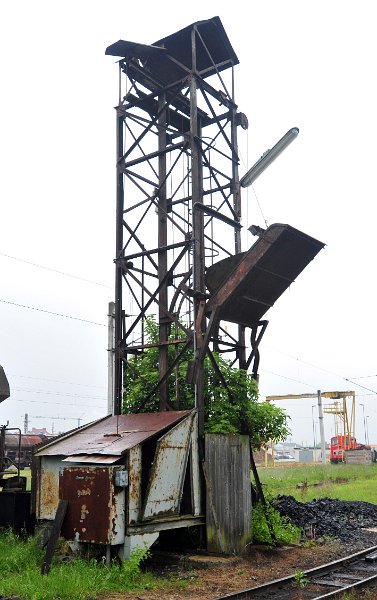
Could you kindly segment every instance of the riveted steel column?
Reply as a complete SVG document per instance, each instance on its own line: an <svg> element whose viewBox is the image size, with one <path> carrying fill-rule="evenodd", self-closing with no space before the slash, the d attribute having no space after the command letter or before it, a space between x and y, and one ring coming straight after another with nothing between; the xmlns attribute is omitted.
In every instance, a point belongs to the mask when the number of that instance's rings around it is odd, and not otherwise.
<svg viewBox="0 0 377 600"><path fill-rule="evenodd" d="M162 110L158 122L158 139L159 157L158 161L159 169L158 214L158 248L165 248L167 245L167 205L166 182L166 110ZM167 405L169 397L168 382L168 378L163 379L168 369L168 347L166 343L168 339L169 329L169 324L166 319L166 312L168 308L168 294L166 278L159 292L159 375L160 381L163 380L159 387L159 407L160 411L167 410ZM167 270L167 251L165 250L158 253L158 273L159 285L163 281L166 276ZM166 100L164 93L159 98L159 111L162 109Z"/></svg>
<svg viewBox="0 0 377 600"><path fill-rule="evenodd" d="M201 129L198 116L197 95L196 66L196 29L194 26L191 33L192 71L190 86L190 136L191 158L192 196L192 206L194 207L196 203L203 203L203 173L200 149ZM193 287L196 295L195 302L195 309L194 322L201 331L196 331L194 336L195 344L195 351L197 351L196 342L197 336L202 334L203 324L198 323L197 318L200 296L205 290L204 276L205 262L204 239L204 215L203 211L192 209L192 216L193 246ZM195 394L196 404L198 411L198 429L200 437L204 432L204 403L203 380L203 363L198 365L199 371L197 375L195 387Z"/></svg>
<svg viewBox="0 0 377 600"><path fill-rule="evenodd" d="M122 168L123 144L124 144L123 133L124 121L122 107L117 106L116 139L117 176L116 199L116 253L115 300L115 350L114 373L114 398L113 415L121 415L122 401L123 375L123 362L119 353L121 343L123 338L122 313L122 279L123 275L121 259L123 255L123 221L124 199L124 184Z"/></svg>

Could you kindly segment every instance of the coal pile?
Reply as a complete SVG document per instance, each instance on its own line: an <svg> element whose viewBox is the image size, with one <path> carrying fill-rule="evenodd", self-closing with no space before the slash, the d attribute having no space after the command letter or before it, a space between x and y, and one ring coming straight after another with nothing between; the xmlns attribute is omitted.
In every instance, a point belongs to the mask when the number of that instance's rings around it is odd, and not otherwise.
<svg viewBox="0 0 377 600"><path fill-rule="evenodd" d="M377 527L377 505L360 501L341 501L336 499L326 498L316 499L306 503L299 502L291 496L279 495L273 501L274 508L283 516L289 517L292 523L301 528L304 537L317 539L325 536L347 541L358 539L363 529Z"/></svg>

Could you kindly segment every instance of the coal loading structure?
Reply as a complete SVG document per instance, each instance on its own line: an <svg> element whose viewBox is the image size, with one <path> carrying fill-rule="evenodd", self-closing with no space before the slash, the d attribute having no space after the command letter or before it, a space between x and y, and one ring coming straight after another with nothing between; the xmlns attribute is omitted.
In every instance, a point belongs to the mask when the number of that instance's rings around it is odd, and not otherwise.
<svg viewBox="0 0 377 600"><path fill-rule="evenodd" d="M37 470L34 507L39 522L54 522L60 501L67 503L67 513L62 529L66 538L77 544L97 543L106 545L108 559L115 551L127 557L133 546L141 540L150 545L161 531L193 526L205 528L212 551L241 553L250 541L250 454L247 436L205 436L206 405L204 360L208 358L223 388L231 394L215 355L229 356L237 368L250 371L258 379L259 347L268 322L264 315L325 245L287 224L274 224L266 229L250 228L259 238L246 251L242 249L242 188L250 183L262 167L259 163L241 180L239 170L238 132L248 130L248 120L235 103L235 69L239 62L219 16L190 25L149 45L120 39L106 48L106 54L117 58L119 73L118 103L116 107L117 162L114 345L110 350L114 360L109 379L114 383L110 416L40 449L36 453ZM158 380L149 389L133 415L122 415L125 369L134 370L132 360L153 348L158 352ZM101 535L93 504L86 501L98 495L97 484L105 490L105 501L116 507L116 516L108 514L106 529L115 522L113 534ZM193 405L187 413L180 394L182 379L192 388ZM156 320L159 338L152 344L147 336L147 324L152 315ZM162 429L147 429L155 417L169 420L180 414L179 423L167 421ZM164 505L166 492L173 489L174 502L167 511L155 507ZM282 140L282 147L299 133L295 127ZM145 406L157 398L156 413L145 412ZM183 376L181 367L191 352L194 357ZM281 148L277 144L265 158L266 165ZM129 435L140 432L147 437L131 443ZM155 508L148 511L153 491ZM242 499L243 504L232 503L232 498ZM231 515L219 522L217 515Z"/></svg>

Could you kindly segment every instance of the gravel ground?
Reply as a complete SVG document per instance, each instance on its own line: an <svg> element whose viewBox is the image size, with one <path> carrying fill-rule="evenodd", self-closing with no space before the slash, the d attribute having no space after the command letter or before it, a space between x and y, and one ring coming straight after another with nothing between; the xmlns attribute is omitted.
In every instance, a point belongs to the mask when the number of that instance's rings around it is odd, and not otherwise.
<svg viewBox="0 0 377 600"><path fill-rule="evenodd" d="M279 496L276 502L276 507L282 514L290 517L307 535L307 541L298 546L292 546L280 548L269 548L251 545L248 554L242 558L230 557L218 557L206 555L184 555L176 565L170 565L163 569L163 574L168 575L176 583L180 582L185 585L184 589L159 589L140 592L133 594L102 595L101 600L155 600L162 598L166 600L213 600L227 593L256 586L268 581L279 578L326 563L370 547L377 546L377 506L362 502L342 502L331 499L323 499L305 503L297 502L293 497ZM377 598L377 589L376 594L366 598ZM376 530L368 531L369 527Z"/></svg>

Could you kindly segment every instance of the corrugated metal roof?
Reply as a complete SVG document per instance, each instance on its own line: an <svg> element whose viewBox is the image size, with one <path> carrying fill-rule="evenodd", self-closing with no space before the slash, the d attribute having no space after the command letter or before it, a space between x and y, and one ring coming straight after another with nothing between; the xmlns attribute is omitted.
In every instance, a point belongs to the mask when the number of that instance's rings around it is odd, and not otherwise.
<svg viewBox="0 0 377 600"><path fill-rule="evenodd" d="M52 442L35 452L35 456L52 456L61 455L65 456L84 455L95 455L120 456L133 447L157 433L170 427L189 415L193 411L169 411L165 412L132 414L128 415L110 416L95 422L85 428Z"/></svg>

